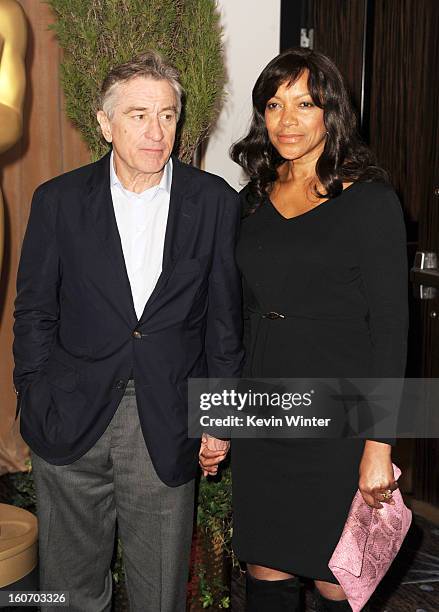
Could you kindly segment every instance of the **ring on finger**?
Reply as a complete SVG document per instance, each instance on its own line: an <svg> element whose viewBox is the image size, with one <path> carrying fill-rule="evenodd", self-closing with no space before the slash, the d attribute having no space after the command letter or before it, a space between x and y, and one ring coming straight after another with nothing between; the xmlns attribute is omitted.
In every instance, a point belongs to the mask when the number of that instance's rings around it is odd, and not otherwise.
<svg viewBox="0 0 439 612"><path fill-rule="evenodd" d="M392 493L393 493L391 489L387 489L385 492L381 493L383 500L388 500L392 498Z"/></svg>

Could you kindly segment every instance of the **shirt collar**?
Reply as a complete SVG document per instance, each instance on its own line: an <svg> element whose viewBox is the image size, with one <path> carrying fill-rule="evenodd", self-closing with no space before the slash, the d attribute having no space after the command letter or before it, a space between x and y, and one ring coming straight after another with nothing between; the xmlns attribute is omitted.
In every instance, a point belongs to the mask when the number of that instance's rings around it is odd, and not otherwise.
<svg viewBox="0 0 439 612"><path fill-rule="evenodd" d="M125 192L131 195L140 197L146 195L149 191L151 195L160 190L164 190L169 196L171 191L172 175L173 167L172 158L170 157L164 168L163 174L159 184L145 190L144 192L137 194L124 188L115 171L113 159L114 155L112 150L110 157L110 187L117 186Z"/></svg>

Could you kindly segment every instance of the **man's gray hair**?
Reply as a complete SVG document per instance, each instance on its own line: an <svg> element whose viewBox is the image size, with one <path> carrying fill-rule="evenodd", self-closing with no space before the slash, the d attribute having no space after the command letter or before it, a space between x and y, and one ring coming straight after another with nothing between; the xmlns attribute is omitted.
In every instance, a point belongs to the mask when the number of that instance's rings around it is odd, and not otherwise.
<svg viewBox="0 0 439 612"><path fill-rule="evenodd" d="M180 79L179 71L158 52L152 50L148 50L124 63L113 68L105 78L102 85L100 95L100 107L111 120L116 102L118 85L138 77L143 77L155 80L166 80L174 90L176 99L177 120L180 116L182 104L183 90Z"/></svg>

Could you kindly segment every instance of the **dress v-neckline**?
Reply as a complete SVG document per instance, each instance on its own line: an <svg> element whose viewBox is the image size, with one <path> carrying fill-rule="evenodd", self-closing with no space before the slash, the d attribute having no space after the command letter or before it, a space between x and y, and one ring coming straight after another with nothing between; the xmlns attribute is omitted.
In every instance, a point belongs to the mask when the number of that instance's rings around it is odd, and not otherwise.
<svg viewBox="0 0 439 612"><path fill-rule="evenodd" d="M354 186L358 184L358 181L346 187L339 195L334 198L329 198L318 204L312 208L304 212L294 216L290 217L286 217L281 213L268 195L267 196L267 200L270 206L277 215L284 221L291 221L305 217L312 214L316 211L321 208L325 208L329 204L341 197L342 197L344 193L351 190Z"/></svg>

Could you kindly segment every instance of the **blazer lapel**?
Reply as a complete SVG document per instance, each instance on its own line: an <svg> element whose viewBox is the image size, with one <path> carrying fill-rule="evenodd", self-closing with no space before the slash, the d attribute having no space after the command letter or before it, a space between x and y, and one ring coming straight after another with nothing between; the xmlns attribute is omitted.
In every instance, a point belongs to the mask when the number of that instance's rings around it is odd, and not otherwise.
<svg viewBox="0 0 439 612"><path fill-rule="evenodd" d="M196 216L196 207L189 197L190 191L188 181L190 179L187 175L185 165L173 156L173 172L168 217L164 243L162 272L150 297L147 302L143 313L140 319L140 322L147 318L150 307L156 300L171 274L183 247L190 235Z"/></svg>
<svg viewBox="0 0 439 612"><path fill-rule="evenodd" d="M90 213L96 233L108 258L111 272L112 281L118 292L117 307L133 328L138 323L133 301L131 289L125 263L123 252L112 201L110 186L110 152L96 163L96 169L88 183L88 201L87 209Z"/></svg>
<svg viewBox="0 0 439 612"><path fill-rule="evenodd" d="M170 198L170 204L165 238L163 258L163 269L170 269L171 271L177 260L181 250L191 233L191 230L195 219L196 207L189 197L190 191L188 182L189 178L186 172L186 167L177 159L173 157L173 173Z"/></svg>

